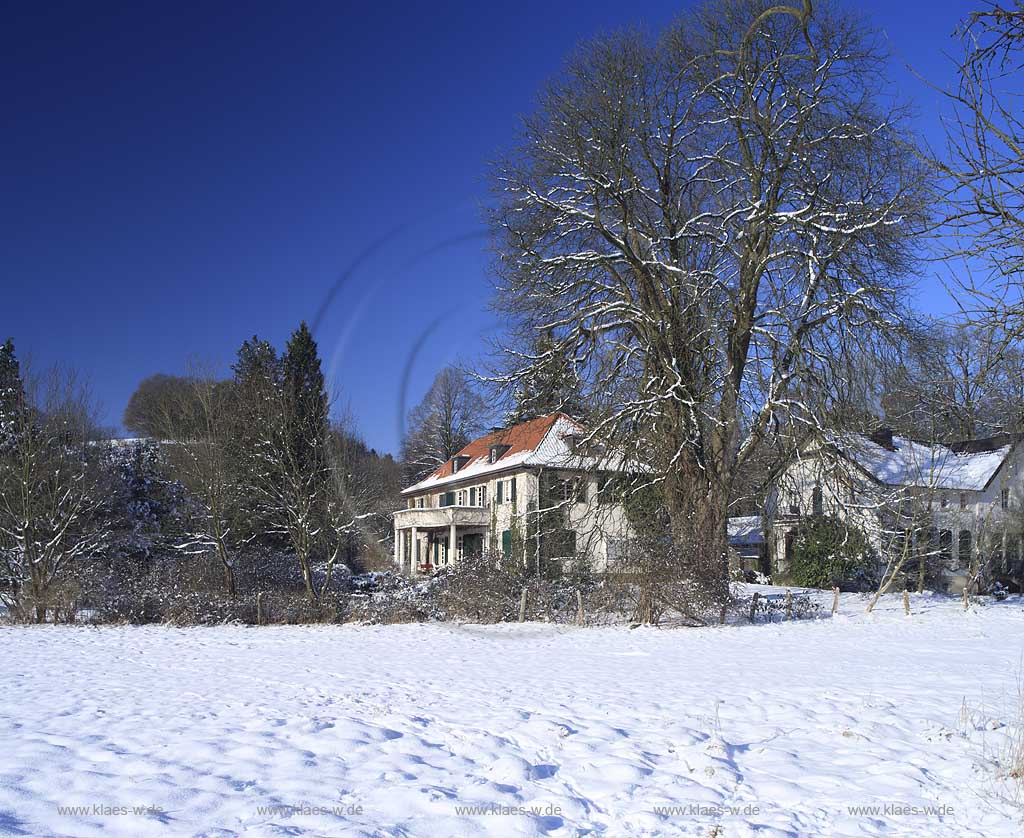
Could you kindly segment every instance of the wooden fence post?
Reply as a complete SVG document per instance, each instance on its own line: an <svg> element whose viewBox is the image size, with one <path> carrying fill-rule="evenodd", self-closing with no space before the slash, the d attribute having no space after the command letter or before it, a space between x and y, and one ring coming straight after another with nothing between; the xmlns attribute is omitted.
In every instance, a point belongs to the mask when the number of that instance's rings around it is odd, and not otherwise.
<svg viewBox="0 0 1024 838"><path fill-rule="evenodd" d="M909 616L911 612L910 609L909 592L906 590L904 590L903 595L903 604L904 610L906 615Z"/></svg>
<svg viewBox="0 0 1024 838"><path fill-rule="evenodd" d="M840 591L838 587L833 587L833 592L834 596L832 608L832 615L834 615L838 612L839 602L839 597Z"/></svg>
<svg viewBox="0 0 1024 838"><path fill-rule="evenodd" d="M526 617L527 597L527 589L525 586L522 590L519 608L519 613L518 620L520 623L525 622Z"/></svg>
<svg viewBox="0 0 1024 838"><path fill-rule="evenodd" d="M577 605L577 624L583 626L585 621L583 600L581 591L577 589L576 593Z"/></svg>
<svg viewBox="0 0 1024 838"><path fill-rule="evenodd" d="M750 622L755 623L756 613L760 596L759 592L755 591L751 600L750 611Z"/></svg>
<svg viewBox="0 0 1024 838"><path fill-rule="evenodd" d="M786 611L785 614L786 621L791 620L792 616L792 595L791 591L787 590L785 604Z"/></svg>

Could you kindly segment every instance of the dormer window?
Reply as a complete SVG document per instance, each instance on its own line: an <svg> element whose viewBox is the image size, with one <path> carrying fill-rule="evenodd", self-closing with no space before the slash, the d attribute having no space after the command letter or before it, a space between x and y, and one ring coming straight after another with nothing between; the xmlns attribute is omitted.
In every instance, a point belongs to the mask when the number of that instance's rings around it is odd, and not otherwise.
<svg viewBox="0 0 1024 838"><path fill-rule="evenodd" d="M492 464L496 463L503 455L509 451L511 446L507 445L492 445L489 450L489 463Z"/></svg>
<svg viewBox="0 0 1024 838"><path fill-rule="evenodd" d="M471 458L469 456L461 455L453 457L452 464L452 470L453 474L464 468L469 462Z"/></svg>

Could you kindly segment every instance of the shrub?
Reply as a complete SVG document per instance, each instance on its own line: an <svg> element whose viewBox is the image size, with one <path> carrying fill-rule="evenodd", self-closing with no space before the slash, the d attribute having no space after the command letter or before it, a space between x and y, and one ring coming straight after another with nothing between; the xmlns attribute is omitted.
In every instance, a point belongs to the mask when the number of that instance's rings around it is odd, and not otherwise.
<svg viewBox="0 0 1024 838"><path fill-rule="evenodd" d="M519 603L523 588L527 581L525 570L519 563L506 561L503 556L492 552L480 556L468 557L442 570L436 578L438 582L437 601L440 610L447 618L487 623L512 621L518 619Z"/></svg>
<svg viewBox="0 0 1024 838"><path fill-rule="evenodd" d="M874 586L877 560L865 535L858 528L829 517L816 517L798 528L793 545L793 556L789 572L792 583L798 586L820 588L840 587L866 590Z"/></svg>

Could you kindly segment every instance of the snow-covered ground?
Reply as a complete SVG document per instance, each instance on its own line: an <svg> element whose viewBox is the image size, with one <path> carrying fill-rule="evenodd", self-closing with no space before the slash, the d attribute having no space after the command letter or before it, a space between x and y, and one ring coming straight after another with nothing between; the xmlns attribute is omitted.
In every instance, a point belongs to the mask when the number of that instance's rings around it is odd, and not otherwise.
<svg viewBox="0 0 1024 838"><path fill-rule="evenodd" d="M535 624L490 627L441 625L173 629L164 627L0 628L0 834L43 836L395 836L549 835L839 836L1019 836L1023 827L997 765L1019 720L1018 688L1024 654L1024 605L1019 598L962 611L955 600L912 597L913 617L904 617L897 596L866 618L863 597L844 596L839 618L781 624L673 630L557 627ZM873 815L850 807L879 807Z"/></svg>

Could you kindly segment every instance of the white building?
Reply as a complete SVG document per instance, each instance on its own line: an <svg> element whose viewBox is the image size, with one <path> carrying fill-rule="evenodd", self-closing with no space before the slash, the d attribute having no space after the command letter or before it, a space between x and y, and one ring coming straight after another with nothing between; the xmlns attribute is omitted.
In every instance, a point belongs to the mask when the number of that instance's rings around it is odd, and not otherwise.
<svg viewBox="0 0 1024 838"><path fill-rule="evenodd" d="M540 559L557 562L580 556L589 557L595 570L604 570L629 532L624 511L603 489L610 474L616 471L608 457L598 451L583 450L585 429L565 414L556 413L505 429L500 429L474 441L424 479L402 491L407 506L394 514L396 565L413 574L431 572L465 556L500 550L527 563Z"/></svg>
<svg viewBox="0 0 1024 838"><path fill-rule="evenodd" d="M866 534L883 561L895 549L934 558L946 590L959 591L975 566L985 566L991 578L1003 578L1019 586L1022 575L1021 559L1022 505L1024 501L1024 474L1021 467L1021 448L1016 438L1004 435L949 445L923 444L882 429L869 436L857 434L829 434L809 439L780 474L770 494L766 511L766 531L773 572L784 576L789 566L794 535L802 520L815 515L831 516L854 523Z"/></svg>

